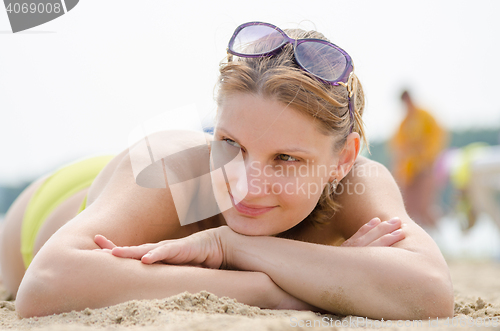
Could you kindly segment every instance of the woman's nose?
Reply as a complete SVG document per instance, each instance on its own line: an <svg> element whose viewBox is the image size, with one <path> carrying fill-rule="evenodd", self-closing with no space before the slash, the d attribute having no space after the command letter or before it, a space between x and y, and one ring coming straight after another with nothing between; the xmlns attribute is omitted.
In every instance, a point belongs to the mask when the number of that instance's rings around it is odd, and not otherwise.
<svg viewBox="0 0 500 331"><path fill-rule="evenodd" d="M232 195L236 202L240 201L246 198L247 200L253 198L265 196L269 194L270 178L266 177L260 162L253 161L245 160L244 171L238 172L238 176L234 176L228 177ZM237 172L233 171L231 172L235 173Z"/></svg>

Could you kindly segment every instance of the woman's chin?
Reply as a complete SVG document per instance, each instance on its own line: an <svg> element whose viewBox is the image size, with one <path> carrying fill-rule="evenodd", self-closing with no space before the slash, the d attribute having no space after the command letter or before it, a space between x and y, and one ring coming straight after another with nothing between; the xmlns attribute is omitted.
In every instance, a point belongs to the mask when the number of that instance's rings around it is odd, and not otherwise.
<svg viewBox="0 0 500 331"><path fill-rule="evenodd" d="M269 227L270 221L265 219L255 218L246 217L237 213L237 212L229 210L223 213L226 223L234 232L244 235L251 236L270 236L280 232L278 229L273 229Z"/></svg>

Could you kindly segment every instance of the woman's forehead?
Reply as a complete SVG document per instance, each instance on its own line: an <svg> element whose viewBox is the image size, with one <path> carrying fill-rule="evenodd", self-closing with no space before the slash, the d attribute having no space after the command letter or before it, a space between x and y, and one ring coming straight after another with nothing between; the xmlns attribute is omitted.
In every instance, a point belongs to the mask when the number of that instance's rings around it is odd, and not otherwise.
<svg viewBox="0 0 500 331"><path fill-rule="evenodd" d="M276 100L257 95L241 93L233 95L227 98L219 108L215 129L216 133L229 135L232 139L236 138L241 139L240 143L261 143L292 147L296 149L319 151L325 146L331 147L333 137L322 134L318 129L318 124L313 117L302 113L290 106Z"/></svg>

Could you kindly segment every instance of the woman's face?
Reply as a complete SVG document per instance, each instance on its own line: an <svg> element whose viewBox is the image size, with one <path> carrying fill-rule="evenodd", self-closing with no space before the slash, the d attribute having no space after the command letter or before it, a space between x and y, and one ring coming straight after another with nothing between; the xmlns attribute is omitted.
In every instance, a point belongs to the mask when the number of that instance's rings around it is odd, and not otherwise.
<svg viewBox="0 0 500 331"><path fill-rule="evenodd" d="M318 130L313 118L303 114L281 102L253 94L241 93L228 96L219 108L213 140L241 149L244 170L242 175L233 175L227 172L228 188L234 207L222 212L227 224L236 232L248 235L275 235L295 226L311 213L318 201L323 190L336 176L338 158L333 149L336 137L323 135Z"/></svg>

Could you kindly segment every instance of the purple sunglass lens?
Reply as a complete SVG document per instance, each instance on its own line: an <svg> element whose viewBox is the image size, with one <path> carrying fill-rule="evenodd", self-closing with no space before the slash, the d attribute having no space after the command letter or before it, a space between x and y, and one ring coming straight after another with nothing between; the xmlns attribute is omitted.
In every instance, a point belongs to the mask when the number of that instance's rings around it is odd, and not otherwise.
<svg viewBox="0 0 500 331"><path fill-rule="evenodd" d="M238 32L230 49L238 53L251 55L256 54L264 54L269 52L284 43L285 39L282 34L271 27L264 25L251 25L244 28Z"/></svg>
<svg viewBox="0 0 500 331"><path fill-rule="evenodd" d="M335 81L339 79L345 71L347 64L347 59L340 51L329 45L314 41L306 41L297 45L295 50L297 62L308 71L313 74L326 81Z"/></svg>

